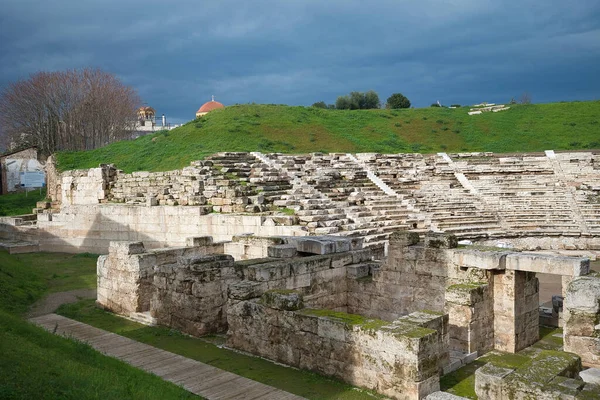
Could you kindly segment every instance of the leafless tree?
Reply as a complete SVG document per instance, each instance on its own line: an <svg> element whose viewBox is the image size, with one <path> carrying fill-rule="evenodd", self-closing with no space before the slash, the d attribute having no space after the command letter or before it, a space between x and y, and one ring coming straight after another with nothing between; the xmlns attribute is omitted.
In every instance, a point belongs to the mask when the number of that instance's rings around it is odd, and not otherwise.
<svg viewBox="0 0 600 400"><path fill-rule="evenodd" d="M48 155L58 150L85 150L97 148L118 140L128 138L135 125L137 109L141 102L135 90L125 85L112 74L96 69L84 69L59 72L39 72L27 79L10 84L0 95L0 123L3 139L14 147L37 146L42 155Z"/></svg>
<svg viewBox="0 0 600 400"><path fill-rule="evenodd" d="M525 91L520 97L520 104L531 104L532 100L530 93L529 93Z"/></svg>

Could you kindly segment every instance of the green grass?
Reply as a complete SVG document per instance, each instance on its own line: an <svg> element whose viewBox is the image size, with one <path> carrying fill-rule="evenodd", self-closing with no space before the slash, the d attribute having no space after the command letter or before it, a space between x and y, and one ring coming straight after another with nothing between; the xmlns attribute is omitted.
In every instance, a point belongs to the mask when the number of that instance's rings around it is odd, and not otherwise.
<svg viewBox="0 0 600 400"><path fill-rule="evenodd" d="M525 105L515 105L508 111L468 116L468 106L455 109L431 108L396 110L331 110L308 107L297 107L270 105L238 105L215 111L171 131L164 131L130 141L123 141L92 151L59 153L57 159L59 170L97 167L101 163L114 163L126 172L138 170L163 171L181 168L210 154L225 151L253 151L295 153L324 152L378 152L382 153L490 151L499 153L600 148L600 101Z"/></svg>
<svg viewBox="0 0 600 400"><path fill-rule="evenodd" d="M59 308L58 313L62 315L117 334L175 353L194 359L231 372L281 389L311 399L370 399L382 397L365 390L359 390L345 383L310 372L282 366L257 357L253 357L233 351L217 347L214 343L220 341L211 336L210 341L183 335L176 331L162 327L148 327L119 317L95 307L93 300L83 300L77 303L64 305Z"/></svg>
<svg viewBox="0 0 600 400"><path fill-rule="evenodd" d="M0 250L0 399L7 399L178 399L197 398L186 391L157 377L134 368L120 361L104 356L85 344L54 335L23 320L18 315L26 311L30 305L47 293L75 289L95 287L95 266L96 256L88 254L79 255L47 253L12 255Z"/></svg>
<svg viewBox="0 0 600 400"><path fill-rule="evenodd" d="M153 375L144 372L115 359L104 356L87 345L82 343L56 336L30 324L11 314L0 310L0 399L134 399L177 399L198 398L186 391Z"/></svg>
<svg viewBox="0 0 600 400"><path fill-rule="evenodd" d="M492 362L496 365L507 368L517 368L528 362L543 350L551 350L562 351L563 339L554 335L563 332L560 328L540 327L540 340L532 346L521 351L515 354L493 351L486 354L469 364L440 378L440 390L471 399L477 399L475 392L475 371L484 365L488 362Z"/></svg>
<svg viewBox="0 0 600 400"><path fill-rule="evenodd" d="M46 189L40 190L33 190L27 193L26 192L12 193L0 195L0 216L11 216L27 214L31 214L32 210L36 206L36 202L43 200L46 195Z"/></svg>
<svg viewBox="0 0 600 400"><path fill-rule="evenodd" d="M0 251L0 308L11 313L22 314L33 303L48 293L84 288L96 288L96 255L82 254L77 255L58 253L35 253L11 255L4 251Z"/></svg>

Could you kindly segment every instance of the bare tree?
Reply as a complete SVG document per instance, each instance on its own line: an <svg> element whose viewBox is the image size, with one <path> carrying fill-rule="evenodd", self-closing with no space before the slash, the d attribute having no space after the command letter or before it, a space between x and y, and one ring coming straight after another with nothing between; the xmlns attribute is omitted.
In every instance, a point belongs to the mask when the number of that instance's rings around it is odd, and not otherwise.
<svg viewBox="0 0 600 400"><path fill-rule="evenodd" d="M48 155L58 150L85 150L97 148L118 140L128 138L135 125L137 109L141 102L135 90L126 86L113 75L97 69L84 69L59 72L40 72L33 75L28 79L16 82L8 86L0 95L0 126L4 141L18 147L35 145L42 154Z"/></svg>
<svg viewBox="0 0 600 400"><path fill-rule="evenodd" d="M520 97L520 101L519 99L520 104L531 104L532 100L530 93L529 94L526 90Z"/></svg>

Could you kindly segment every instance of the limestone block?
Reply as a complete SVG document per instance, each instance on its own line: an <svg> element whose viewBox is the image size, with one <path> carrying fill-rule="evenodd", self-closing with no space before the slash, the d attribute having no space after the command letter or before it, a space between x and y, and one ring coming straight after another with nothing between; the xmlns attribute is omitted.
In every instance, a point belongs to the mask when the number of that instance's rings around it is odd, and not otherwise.
<svg viewBox="0 0 600 400"><path fill-rule="evenodd" d="M487 363L482 367L476 370L475 375L475 391L478 398L483 399L503 399L502 390L503 380L510 374L514 372L514 369L500 367L496 366L491 363Z"/></svg>
<svg viewBox="0 0 600 400"><path fill-rule="evenodd" d="M590 367L600 368L600 338L598 337L576 336L565 333L564 340L564 350L581 356L583 365Z"/></svg>
<svg viewBox="0 0 600 400"><path fill-rule="evenodd" d="M587 383L591 383L596 385L600 385L600 368L590 368L583 371L579 372L579 376L583 381Z"/></svg>
<svg viewBox="0 0 600 400"><path fill-rule="evenodd" d="M577 276L586 275L589 271L590 260L588 258L562 257L549 255L526 253L514 253L506 256L506 269L520 271L526 271L551 274L573 276Z"/></svg>
<svg viewBox="0 0 600 400"><path fill-rule="evenodd" d="M297 292L292 291L288 290L269 290L262 295L261 300L265 306L279 310L294 311L303 308L303 300L302 295Z"/></svg>
<svg viewBox="0 0 600 400"><path fill-rule="evenodd" d="M445 296L446 302L462 305L468 305L470 306L483 301L484 294L488 289L488 284L465 283L450 286L446 289Z"/></svg>
<svg viewBox="0 0 600 400"><path fill-rule="evenodd" d="M572 311L592 314L596 314L600 313L600 278L591 276L583 276L572 280L567 290L567 294L563 304L565 313Z"/></svg>
<svg viewBox="0 0 600 400"><path fill-rule="evenodd" d="M578 400L583 400L596 399L600 398L600 385L593 384L589 383L586 383L576 398Z"/></svg>
<svg viewBox="0 0 600 400"><path fill-rule="evenodd" d="M368 264L356 264L352 265L348 265L346 268L346 274L348 278L352 279L356 279L365 277L369 275L370 269L370 265Z"/></svg>
<svg viewBox="0 0 600 400"><path fill-rule="evenodd" d="M396 231L391 234L389 238L390 250L414 245L418 243L420 239L419 234L415 232L403 231Z"/></svg>
<svg viewBox="0 0 600 400"><path fill-rule="evenodd" d="M296 243L296 247L297 251L305 253L316 254L322 255L325 254L331 254L335 253L335 246L334 242L322 240L310 237L299 239Z"/></svg>
<svg viewBox="0 0 600 400"><path fill-rule="evenodd" d="M448 234L441 233L435 233L431 232L425 235L425 246L429 248L444 248L446 249L455 248L459 245L456 236Z"/></svg>
<svg viewBox="0 0 600 400"><path fill-rule="evenodd" d="M213 244L213 240L212 236L199 236L197 237L190 237L186 238L186 246L193 247L208 246Z"/></svg>
<svg viewBox="0 0 600 400"><path fill-rule="evenodd" d="M459 396L446 392L437 391L430 394L423 399L426 400L460 400L467 399L467 398Z"/></svg>
<svg viewBox="0 0 600 400"><path fill-rule="evenodd" d="M319 336L326 339L330 339L339 341L344 342L346 341L346 325L344 322L336 320L326 317L319 317L318 320L317 332Z"/></svg>
<svg viewBox="0 0 600 400"><path fill-rule="evenodd" d="M490 270L504 270L505 266L506 256L511 253L507 252L494 252L471 250L456 250L452 252L451 261L457 266L462 267L483 269Z"/></svg>
<svg viewBox="0 0 600 400"><path fill-rule="evenodd" d="M109 253L114 254L117 256L125 256L137 254L145 253L145 249L142 242L121 242L111 241L109 245Z"/></svg>
<svg viewBox="0 0 600 400"><path fill-rule="evenodd" d="M282 245L268 246L267 251L268 257L279 258L291 258L297 255L296 245L292 244L280 244Z"/></svg>
<svg viewBox="0 0 600 400"><path fill-rule="evenodd" d="M332 255L331 260L331 268L343 268L348 265L352 264L353 260L353 256L352 253L348 252L343 252L345 253L340 253Z"/></svg>
<svg viewBox="0 0 600 400"><path fill-rule="evenodd" d="M591 337L595 336L597 330L596 326L600 320L600 315L582 312L578 312L574 310L570 309L564 316L565 330L565 334L575 336L584 336Z"/></svg>

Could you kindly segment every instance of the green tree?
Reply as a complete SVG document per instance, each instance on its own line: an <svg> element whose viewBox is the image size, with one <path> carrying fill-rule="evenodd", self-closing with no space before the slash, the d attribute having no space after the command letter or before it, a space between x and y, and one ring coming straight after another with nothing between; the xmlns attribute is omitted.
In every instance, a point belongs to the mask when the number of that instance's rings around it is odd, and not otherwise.
<svg viewBox="0 0 600 400"><path fill-rule="evenodd" d="M318 108L322 108L324 109L328 108L327 104L323 101L319 101L321 102L316 102L312 104L312 107Z"/></svg>
<svg viewBox="0 0 600 400"><path fill-rule="evenodd" d="M336 101L335 105L336 109L350 109L350 100L348 96L339 96L336 100Z"/></svg>
<svg viewBox="0 0 600 400"><path fill-rule="evenodd" d="M379 108L381 103L380 102L378 94L375 91L371 90L366 93L353 91L348 95L343 96L339 96L336 101L336 109L370 109Z"/></svg>
<svg viewBox="0 0 600 400"><path fill-rule="evenodd" d="M367 109L373 109L380 108L381 104L378 94L374 91L373 90L369 90L364 96L364 108Z"/></svg>
<svg viewBox="0 0 600 400"><path fill-rule="evenodd" d="M408 98L403 95L404 94L398 93L393 93L387 100L386 108L391 109L393 109L410 108L411 104Z"/></svg>

